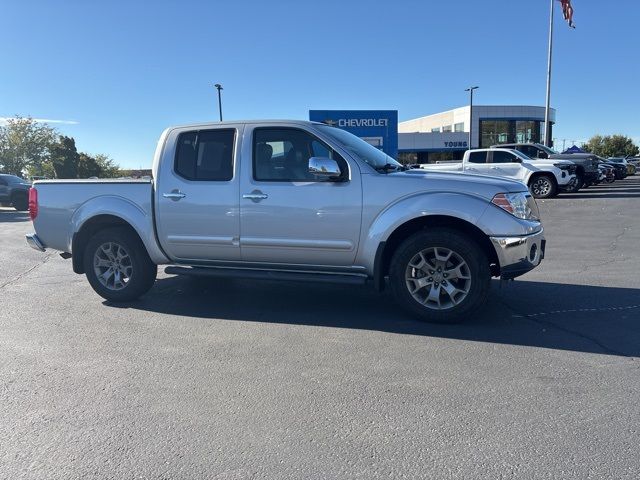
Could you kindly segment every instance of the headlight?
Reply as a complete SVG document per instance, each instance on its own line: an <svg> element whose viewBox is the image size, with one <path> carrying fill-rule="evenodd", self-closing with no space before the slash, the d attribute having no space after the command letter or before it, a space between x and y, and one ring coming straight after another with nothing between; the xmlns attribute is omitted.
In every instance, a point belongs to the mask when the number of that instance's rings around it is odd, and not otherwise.
<svg viewBox="0 0 640 480"><path fill-rule="evenodd" d="M539 220L539 211L534 198L526 192L517 192L515 193L502 193L496 194L492 200L492 203L518 218L526 220Z"/></svg>
<svg viewBox="0 0 640 480"><path fill-rule="evenodd" d="M558 168L562 170L569 170L571 166L570 164L558 163L554 163L553 165Z"/></svg>

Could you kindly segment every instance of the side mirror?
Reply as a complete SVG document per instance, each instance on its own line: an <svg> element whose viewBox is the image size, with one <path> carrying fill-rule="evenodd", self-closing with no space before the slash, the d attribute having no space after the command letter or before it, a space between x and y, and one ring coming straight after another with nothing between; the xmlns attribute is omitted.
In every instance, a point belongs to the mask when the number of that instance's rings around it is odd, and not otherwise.
<svg viewBox="0 0 640 480"><path fill-rule="evenodd" d="M538 158L543 159L548 159L548 154L546 152L542 151L541 150L538 154Z"/></svg>
<svg viewBox="0 0 640 480"><path fill-rule="evenodd" d="M341 174L340 168L337 162L332 159L324 157L310 157L308 163L308 169L309 173L320 179L337 179Z"/></svg>

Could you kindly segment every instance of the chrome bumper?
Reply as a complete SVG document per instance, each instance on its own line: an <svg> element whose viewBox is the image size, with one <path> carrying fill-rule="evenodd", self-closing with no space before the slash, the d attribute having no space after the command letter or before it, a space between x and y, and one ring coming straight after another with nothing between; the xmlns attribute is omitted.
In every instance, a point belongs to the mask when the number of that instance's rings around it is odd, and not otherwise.
<svg viewBox="0 0 640 480"><path fill-rule="evenodd" d="M25 236L27 242L30 247L39 251L43 252L45 251L45 247L41 240L39 238L35 233L30 233L32 234L28 234Z"/></svg>
<svg viewBox="0 0 640 480"><path fill-rule="evenodd" d="M512 279L524 274L536 267L544 257L544 253L546 245L546 241L544 237L543 230L533 234L524 236L504 237L490 237L498 258L500 266L500 276L504 279Z"/></svg>

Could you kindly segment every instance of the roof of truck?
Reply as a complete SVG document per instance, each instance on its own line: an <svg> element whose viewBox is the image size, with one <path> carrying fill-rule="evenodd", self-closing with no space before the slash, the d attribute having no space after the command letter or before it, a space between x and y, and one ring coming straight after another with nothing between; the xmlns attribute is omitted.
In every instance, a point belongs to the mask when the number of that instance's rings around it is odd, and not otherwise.
<svg viewBox="0 0 640 480"><path fill-rule="evenodd" d="M303 125L308 125L312 124L321 125L326 125L326 124L319 122L304 120L276 119L260 119L256 120L244 120L214 121L185 124L171 126L170 128L200 127L207 126L233 125L244 124L280 124Z"/></svg>

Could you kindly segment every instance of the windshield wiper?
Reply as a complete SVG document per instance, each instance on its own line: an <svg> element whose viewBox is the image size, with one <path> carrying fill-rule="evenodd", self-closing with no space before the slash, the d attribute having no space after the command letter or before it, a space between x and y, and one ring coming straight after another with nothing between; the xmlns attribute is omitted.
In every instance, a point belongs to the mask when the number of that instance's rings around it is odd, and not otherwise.
<svg viewBox="0 0 640 480"><path fill-rule="evenodd" d="M376 170L385 173L387 173L391 171L404 171L408 168L402 165L386 163L385 165L381 166L375 167Z"/></svg>

